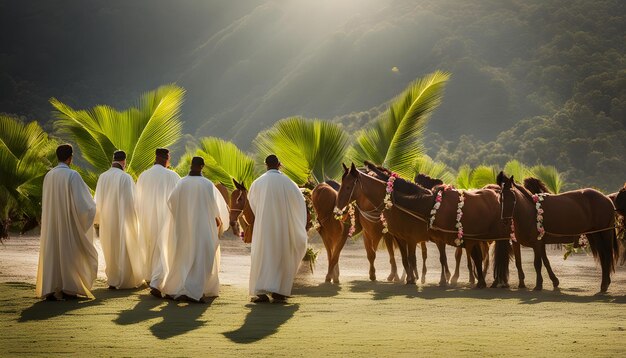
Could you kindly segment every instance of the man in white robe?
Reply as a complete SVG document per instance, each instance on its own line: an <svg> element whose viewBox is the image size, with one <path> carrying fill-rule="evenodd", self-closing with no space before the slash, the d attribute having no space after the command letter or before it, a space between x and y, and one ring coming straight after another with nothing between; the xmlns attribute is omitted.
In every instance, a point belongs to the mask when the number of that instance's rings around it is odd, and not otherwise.
<svg viewBox="0 0 626 358"><path fill-rule="evenodd" d="M137 180L135 200L137 214L139 221L139 240L144 247L144 279L150 283L151 293L156 296L162 296L158 289L161 284L167 270L166 263L166 254L163 242L167 237L161 234L169 215L167 201L176 184L180 180L180 176L174 171L167 169L170 164L170 157L169 150L165 148L157 148L156 153L155 165L142 173Z"/></svg>
<svg viewBox="0 0 626 358"><path fill-rule="evenodd" d="M276 155L270 155L266 159L267 172L253 182L248 193L248 198L251 208L255 215L255 222L251 247L251 268L249 288L251 296L257 296L251 300L256 303L268 302L270 293L275 302L285 302L287 297L291 295L291 291L294 279L305 253L307 240L306 223L307 210L303 195L297 185L286 176L279 171L280 163Z"/></svg>
<svg viewBox="0 0 626 358"><path fill-rule="evenodd" d="M220 254L219 237L228 227L229 210L222 196L213 183L202 176L201 172L205 161L200 157L193 157L190 174L183 178L177 183L168 200L168 204L171 214L169 223L168 248L168 271L160 290L164 294L175 299L190 299L194 301L204 301L219 296L219 280L218 276L220 260Z"/></svg>
<svg viewBox="0 0 626 358"><path fill-rule="evenodd" d="M97 275L98 261L97 252L93 242L93 234L92 227L96 209L95 203L87 186L79 174L70 168L73 152L72 145L64 144L57 148L56 153L59 164L45 175L43 186L42 213L39 259L36 286L36 293L37 297L53 300L76 297L78 295L92 297L90 290Z"/></svg>
<svg viewBox="0 0 626 358"><path fill-rule="evenodd" d="M134 200L135 184L131 176L124 171L126 164L126 153L122 151L115 151L113 159L112 167L99 176L95 192L96 210L96 216L95 223L99 224L99 235L105 260L105 271L109 289L115 289L136 288L143 284L143 254L138 235L138 226Z"/></svg>

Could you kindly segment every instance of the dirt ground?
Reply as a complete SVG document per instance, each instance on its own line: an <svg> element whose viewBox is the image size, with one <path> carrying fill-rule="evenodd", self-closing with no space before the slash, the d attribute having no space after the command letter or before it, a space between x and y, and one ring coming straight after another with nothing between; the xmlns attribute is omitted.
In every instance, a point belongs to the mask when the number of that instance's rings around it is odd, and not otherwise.
<svg viewBox="0 0 626 358"><path fill-rule="evenodd" d="M548 250L554 271L561 281L560 290L553 290L544 269L544 291L533 292L535 278L531 250L523 250L527 289L517 289L517 272L511 265L511 289L473 289L467 284L468 274L463 257L459 285L452 288L438 288L440 267L435 246L429 245L427 283L414 286L385 282L390 268L386 250L379 250L376 263L378 282L368 280L368 264L362 242L348 242L340 260L341 285L323 283L327 266L325 251L318 238L309 244L320 251L315 271L311 274L302 269L295 284L292 297L286 305L248 303L249 248L235 238L222 239L221 296L208 305L161 300L151 297L146 289L111 291L106 289L101 249L99 278L93 291L96 298L61 302L44 302L33 297L39 245L38 237L13 237L0 247L0 356L94 355L99 356L237 356L241 355L314 356L332 355L351 356L404 356L420 354L430 356L508 355L519 356L613 356L626 353L626 267L618 267L607 295L596 295L600 285L600 271L592 257L577 254L563 261L561 250ZM448 260L453 269L453 252L451 247L448 251Z"/></svg>

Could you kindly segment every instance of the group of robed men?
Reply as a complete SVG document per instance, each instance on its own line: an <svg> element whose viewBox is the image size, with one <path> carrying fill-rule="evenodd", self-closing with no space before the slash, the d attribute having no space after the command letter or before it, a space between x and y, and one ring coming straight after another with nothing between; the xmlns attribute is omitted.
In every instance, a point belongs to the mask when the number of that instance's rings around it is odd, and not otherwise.
<svg viewBox="0 0 626 358"><path fill-rule="evenodd" d="M39 262L36 287L36 296L50 300L60 300L81 296L92 296L90 291L97 275L98 257L93 238L93 226L97 223L105 264L105 271L110 289L136 288L148 282L152 296L203 301L219 296L220 237L229 226L229 207L213 183L202 175L204 161L202 157L193 157L189 174L182 178L169 168L170 154L166 148L156 149L155 165L142 173L135 184L132 177L126 172L126 152L115 151L111 168L99 176L94 197L78 172L69 169L74 155L72 146L64 143L55 150L59 164L48 172L44 178ZM275 302L284 302L291 292L295 276L306 249L306 204L298 186L280 171L280 162L274 154L266 157L267 172L253 182L248 192L249 205L256 216L251 248L250 294L254 303L269 302L270 294Z"/></svg>

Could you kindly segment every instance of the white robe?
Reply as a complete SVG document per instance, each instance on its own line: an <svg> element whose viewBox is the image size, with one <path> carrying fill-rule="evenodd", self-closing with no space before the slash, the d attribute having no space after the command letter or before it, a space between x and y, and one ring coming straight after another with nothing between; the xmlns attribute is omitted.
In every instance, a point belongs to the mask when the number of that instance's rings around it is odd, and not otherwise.
<svg viewBox="0 0 626 358"><path fill-rule="evenodd" d="M162 249L165 236L161 235L162 229L166 226L169 213L167 202L169 196L180 178L177 173L158 164L155 165L142 173L137 180L135 200L137 213L139 221L139 240L144 246L145 273L143 278L150 283L152 287L159 287L167 270L165 259L167 255Z"/></svg>
<svg viewBox="0 0 626 358"><path fill-rule="evenodd" d="M95 192L96 210L96 216L95 223L99 224L99 235L105 260L105 269L108 285L118 288L134 288L140 286L144 279L143 248L139 241L138 232L138 226L134 200L135 184L131 176L120 169L112 167L99 176Z"/></svg>
<svg viewBox="0 0 626 358"><path fill-rule="evenodd" d="M169 222L169 233L167 242L168 262L168 271L160 289L162 293L176 297L184 295L195 300L200 300L203 296L209 297L219 296L219 280L218 275L220 260L219 236L229 227L229 212L226 203L213 183L202 176L188 176L181 179L176 185L169 198L168 203L171 214ZM219 230L216 224L216 218L220 218L222 224Z"/></svg>
<svg viewBox="0 0 626 358"><path fill-rule="evenodd" d="M77 294L92 297L90 290L97 275L98 261L97 252L93 242L93 233L92 228L96 207L89 190L79 174L62 163L46 174L43 185L42 214L39 259L36 287L36 297L44 297L53 292L58 299L62 292L73 295Z"/></svg>
<svg viewBox="0 0 626 358"><path fill-rule="evenodd" d="M251 247L251 268L249 288L250 295L256 295L270 293L276 293L286 296L290 296L294 279L305 253L307 240L306 225L306 206L303 195L297 185L278 170L269 170L251 184L248 194L248 198L251 208L255 215L255 222Z"/></svg>

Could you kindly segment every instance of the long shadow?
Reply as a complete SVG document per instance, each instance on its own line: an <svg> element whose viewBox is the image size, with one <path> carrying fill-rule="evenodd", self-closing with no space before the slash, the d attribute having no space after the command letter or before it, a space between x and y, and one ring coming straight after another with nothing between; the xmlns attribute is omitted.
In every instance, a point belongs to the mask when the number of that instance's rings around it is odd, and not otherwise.
<svg viewBox="0 0 626 358"><path fill-rule="evenodd" d="M337 284L328 283L324 282L319 284L316 286L298 284L294 284L294 286L291 293L295 296L318 297L333 297L338 295L341 290L341 286Z"/></svg>
<svg viewBox="0 0 626 358"><path fill-rule="evenodd" d="M31 306L23 310L20 315L18 322L37 321L46 320L55 317L67 314L75 310L102 305L109 299L119 297L127 296L131 292L135 292L130 290L109 290L105 288L98 288L91 291L95 298L84 298L70 299L63 301L54 301L38 300Z"/></svg>
<svg viewBox="0 0 626 358"><path fill-rule="evenodd" d="M241 344L253 343L268 337L276 333L279 327L293 317L295 313L299 308L299 304L289 304L285 305L273 304L250 304L245 306L251 309L249 311L242 326L236 330L223 333L225 337L236 343L243 343Z"/></svg>
<svg viewBox="0 0 626 358"><path fill-rule="evenodd" d="M156 318L163 318L163 320L151 326L150 330L154 336L160 339L168 339L194 330L202 327L206 322L198 320L211 305L212 301L205 303L184 302L171 300L163 300L147 295L141 295L138 303L131 309L121 311L118 317L112 321L120 325L129 325ZM162 305L160 310L154 309Z"/></svg>
<svg viewBox="0 0 626 358"><path fill-rule="evenodd" d="M478 289L463 287L441 287L433 285L418 287L407 285L389 284L376 282L364 281L353 281L349 291L360 293L371 292L373 300L382 300L394 297L403 296L409 298L420 298L429 300L433 299L448 298L472 298L484 300L500 299L508 299L516 301L520 304L532 304L548 302L562 302L581 303L602 302L607 303L626 304L626 296L611 296L610 294L582 295L577 295L569 293L580 292L578 288L536 291L521 289Z"/></svg>
<svg viewBox="0 0 626 358"><path fill-rule="evenodd" d="M151 326L150 330L154 336L160 339L168 339L194 330L203 326L207 323L199 319L211 305L212 301L205 303L193 303L168 300L168 304L159 311L158 315L163 317L162 321Z"/></svg>

